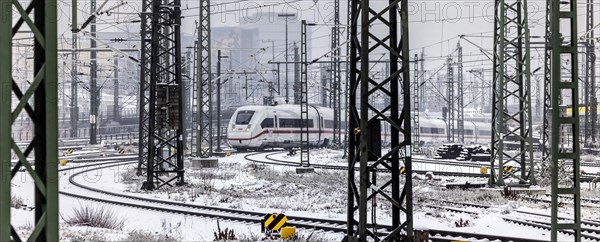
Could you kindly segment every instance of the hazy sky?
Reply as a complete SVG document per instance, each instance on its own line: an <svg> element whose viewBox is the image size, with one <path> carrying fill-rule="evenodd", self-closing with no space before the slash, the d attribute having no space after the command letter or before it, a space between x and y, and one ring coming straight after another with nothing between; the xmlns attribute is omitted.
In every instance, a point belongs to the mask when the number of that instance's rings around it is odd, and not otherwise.
<svg viewBox="0 0 600 242"><path fill-rule="evenodd" d="M494 7L492 1L412 1L408 2L411 57L415 53L420 53L422 47L426 47L425 51L427 59L426 68L435 70L444 62L447 55L455 50L459 35L465 35L465 38L491 52L492 47L493 15ZM268 12L294 13L309 22L324 23L331 23L333 18L333 0L303 1L294 0L282 1L219 0L211 2L212 8L212 25L216 27L221 26L237 26L242 17L247 21L253 21L250 17L258 13L263 17L267 17L273 21L281 21L275 16L267 16ZM103 10L119 5L121 6L108 15L100 15L99 20L98 30L112 32L130 32L135 34L139 32L139 23L125 23L140 18L136 15L141 9L141 1L137 0L123 2L119 0L108 0ZM529 0L528 5L530 32L533 37L543 35L545 11L545 1L538 0L534 1ZM198 19L198 0L182 0L183 32L191 35L195 33L195 23ZM464 69L480 67L477 61L481 60L488 68L491 64L488 59L477 46L462 40L464 60L469 62ZM63 35L70 42L70 15L71 1L59 0L59 36ZM78 1L79 17L79 24L83 23L89 15L89 1ZM329 41L320 41L313 44L313 56L318 56L329 50L330 46ZM579 32L584 33L585 11L585 3L580 1L578 9L579 13ZM328 26L318 26L313 28L313 37L331 34ZM347 14L347 1L340 1L340 17L342 24L346 24ZM542 55L541 49L533 49L532 54L532 69L536 68ZM381 6L388 1L374 0L371 5ZM289 28L299 27L300 23L292 20ZM377 26L373 26L372 31L382 31ZM99 0L96 5L100 6L105 1ZM595 13L600 8L597 2ZM541 41L535 38L531 41ZM596 22L600 22L597 15ZM265 43L265 48L270 44Z"/></svg>

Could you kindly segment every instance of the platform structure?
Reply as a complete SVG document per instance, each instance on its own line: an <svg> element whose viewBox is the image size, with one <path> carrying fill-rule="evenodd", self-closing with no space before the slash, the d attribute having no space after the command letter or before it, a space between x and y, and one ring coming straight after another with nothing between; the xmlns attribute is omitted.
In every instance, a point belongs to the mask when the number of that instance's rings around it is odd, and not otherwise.
<svg viewBox="0 0 600 242"><path fill-rule="evenodd" d="M0 62L0 97L2 101L0 105L0 172L1 181L0 186L0 241L59 241L59 231L58 144L58 81L57 28L56 21L48 21L57 19L57 0L38 0L36 1L24 1L6 2L0 14L0 31L5 34L0 35L0 54L3 58ZM24 169L29 178L33 180L33 188L30 192L34 195L34 218L32 232L28 238L21 238L11 224L11 200L12 194L11 181L20 169ZM33 66L24 67L34 71L26 77L28 81L19 86L13 78L13 43L17 38L21 38L19 42L33 46ZM35 135L27 144L23 150L15 143L10 134L16 119L22 115L31 119ZM28 42L23 42L20 34L27 31L31 37ZM17 164L11 164L11 154L15 154L18 158ZM17 103L12 103L13 99L17 99ZM77 21L72 24L77 27Z"/></svg>

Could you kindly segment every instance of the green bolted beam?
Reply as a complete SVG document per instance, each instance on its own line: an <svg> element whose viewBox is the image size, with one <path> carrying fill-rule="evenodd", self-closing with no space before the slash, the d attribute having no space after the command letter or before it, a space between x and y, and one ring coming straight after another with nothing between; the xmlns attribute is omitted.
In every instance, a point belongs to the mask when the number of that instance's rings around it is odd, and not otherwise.
<svg viewBox="0 0 600 242"><path fill-rule="evenodd" d="M11 233L11 217L10 215L11 209L10 205L11 195L11 143L11 91L12 79L12 36L8 35L0 35L0 56L4 57L0 64L0 154L0 219L0 241L10 241ZM0 21L0 31L6 33L12 31L12 27L10 19L12 19L12 13L10 8L2 8L2 17L10 21Z"/></svg>
<svg viewBox="0 0 600 242"><path fill-rule="evenodd" d="M13 32L11 36L7 35L0 37L0 53L3 57L0 67L0 97L3 101L0 107L0 165L2 165L0 189L0 241L22 241L13 229L10 223L10 201L11 195L10 186L12 178L20 168L24 168L35 184L35 212L35 226L27 241L58 241L59 237L58 186L58 142L57 43L57 1L37 0L25 5L18 1L14 1L2 10L1 16L5 21L0 22L0 30ZM32 81L26 90L21 90L19 86L11 77L12 55L11 41L13 36L25 26L34 34L34 74L30 77ZM21 150L12 139L10 133L12 124L21 113L26 113L33 122L35 135L25 150ZM11 160L11 150L18 158L18 162L12 167ZM19 18L12 26L13 10L17 13ZM12 110L12 93L18 101Z"/></svg>
<svg viewBox="0 0 600 242"><path fill-rule="evenodd" d="M549 25L551 50L551 71L550 75L551 85L551 107L550 160L552 176L551 193L551 241L558 241L558 231L567 230L574 232L575 241L581 241L580 178L580 150L579 137L580 133L579 112L575 111L570 115L565 112L568 105L574 110L579 110L578 97L579 93L577 44L577 4L576 0L561 1L553 0L550 3ZM572 221L558 221L558 195L566 195L574 198ZM559 165L567 166L572 164L571 174L569 174L570 184L561 184L559 178ZM567 63L569 71L563 71L562 63Z"/></svg>

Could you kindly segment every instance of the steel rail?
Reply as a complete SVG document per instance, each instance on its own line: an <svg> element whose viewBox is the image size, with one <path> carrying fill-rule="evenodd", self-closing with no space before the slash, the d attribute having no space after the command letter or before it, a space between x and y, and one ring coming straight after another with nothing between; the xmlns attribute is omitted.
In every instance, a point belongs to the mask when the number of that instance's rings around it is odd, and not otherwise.
<svg viewBox="0 0 600 242"><path fill-rule="evenodd" d="M131 162L115 161L114 164L104 163L103 166L85 170L73 174L69 177L69 181L80 188L113 196L152 203L162 204L163 206L153 206L132 202L120 201L77 194L61 191L60 193L64 195L88 200L124 206L163 212L224 219L234 221L252 223L260 223L265 213L253 211L248 211L217 207L188 204L157 199L147 198L107 191L87 186L74 182L74 177L95 170L110 168L115 166L131 164L137 164L134 158ZM340 220L292 216L288 216L288 226L340 233L346 233L346 221ZM521 238L493 235L489 235L455 231L439 230L428 230L430 234L435 235L431 241L447 241L458 238L469 238L508 241L518 241L537 242L542 240L525 240ZM89 164L89 165L60 169L63 171L89 167L98 166L98 164ZM377 227L384 229L389 229L390 225L384 225L376 224ZM164 204L183 208L166 208ZM190 208L207 211L209 212L195 211L189 211ZM214 214L215 211L221 214ZM376 226L371 223L369 226Z"/></svg>

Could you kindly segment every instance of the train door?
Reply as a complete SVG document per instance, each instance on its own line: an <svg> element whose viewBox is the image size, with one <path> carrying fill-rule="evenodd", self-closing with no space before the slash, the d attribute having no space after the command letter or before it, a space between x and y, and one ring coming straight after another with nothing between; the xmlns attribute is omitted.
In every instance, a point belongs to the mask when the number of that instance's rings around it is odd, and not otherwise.
<svg viewBox="0 0 600 242"><path fill-rule="evenodd" d="M279 131L278 133L279 127L279 122L278 118L277 113L276 111L273 111L273 122L274 120L273 126L272 133L271 135L274 146L277 146L277 144L279 141Z"/></svg>

